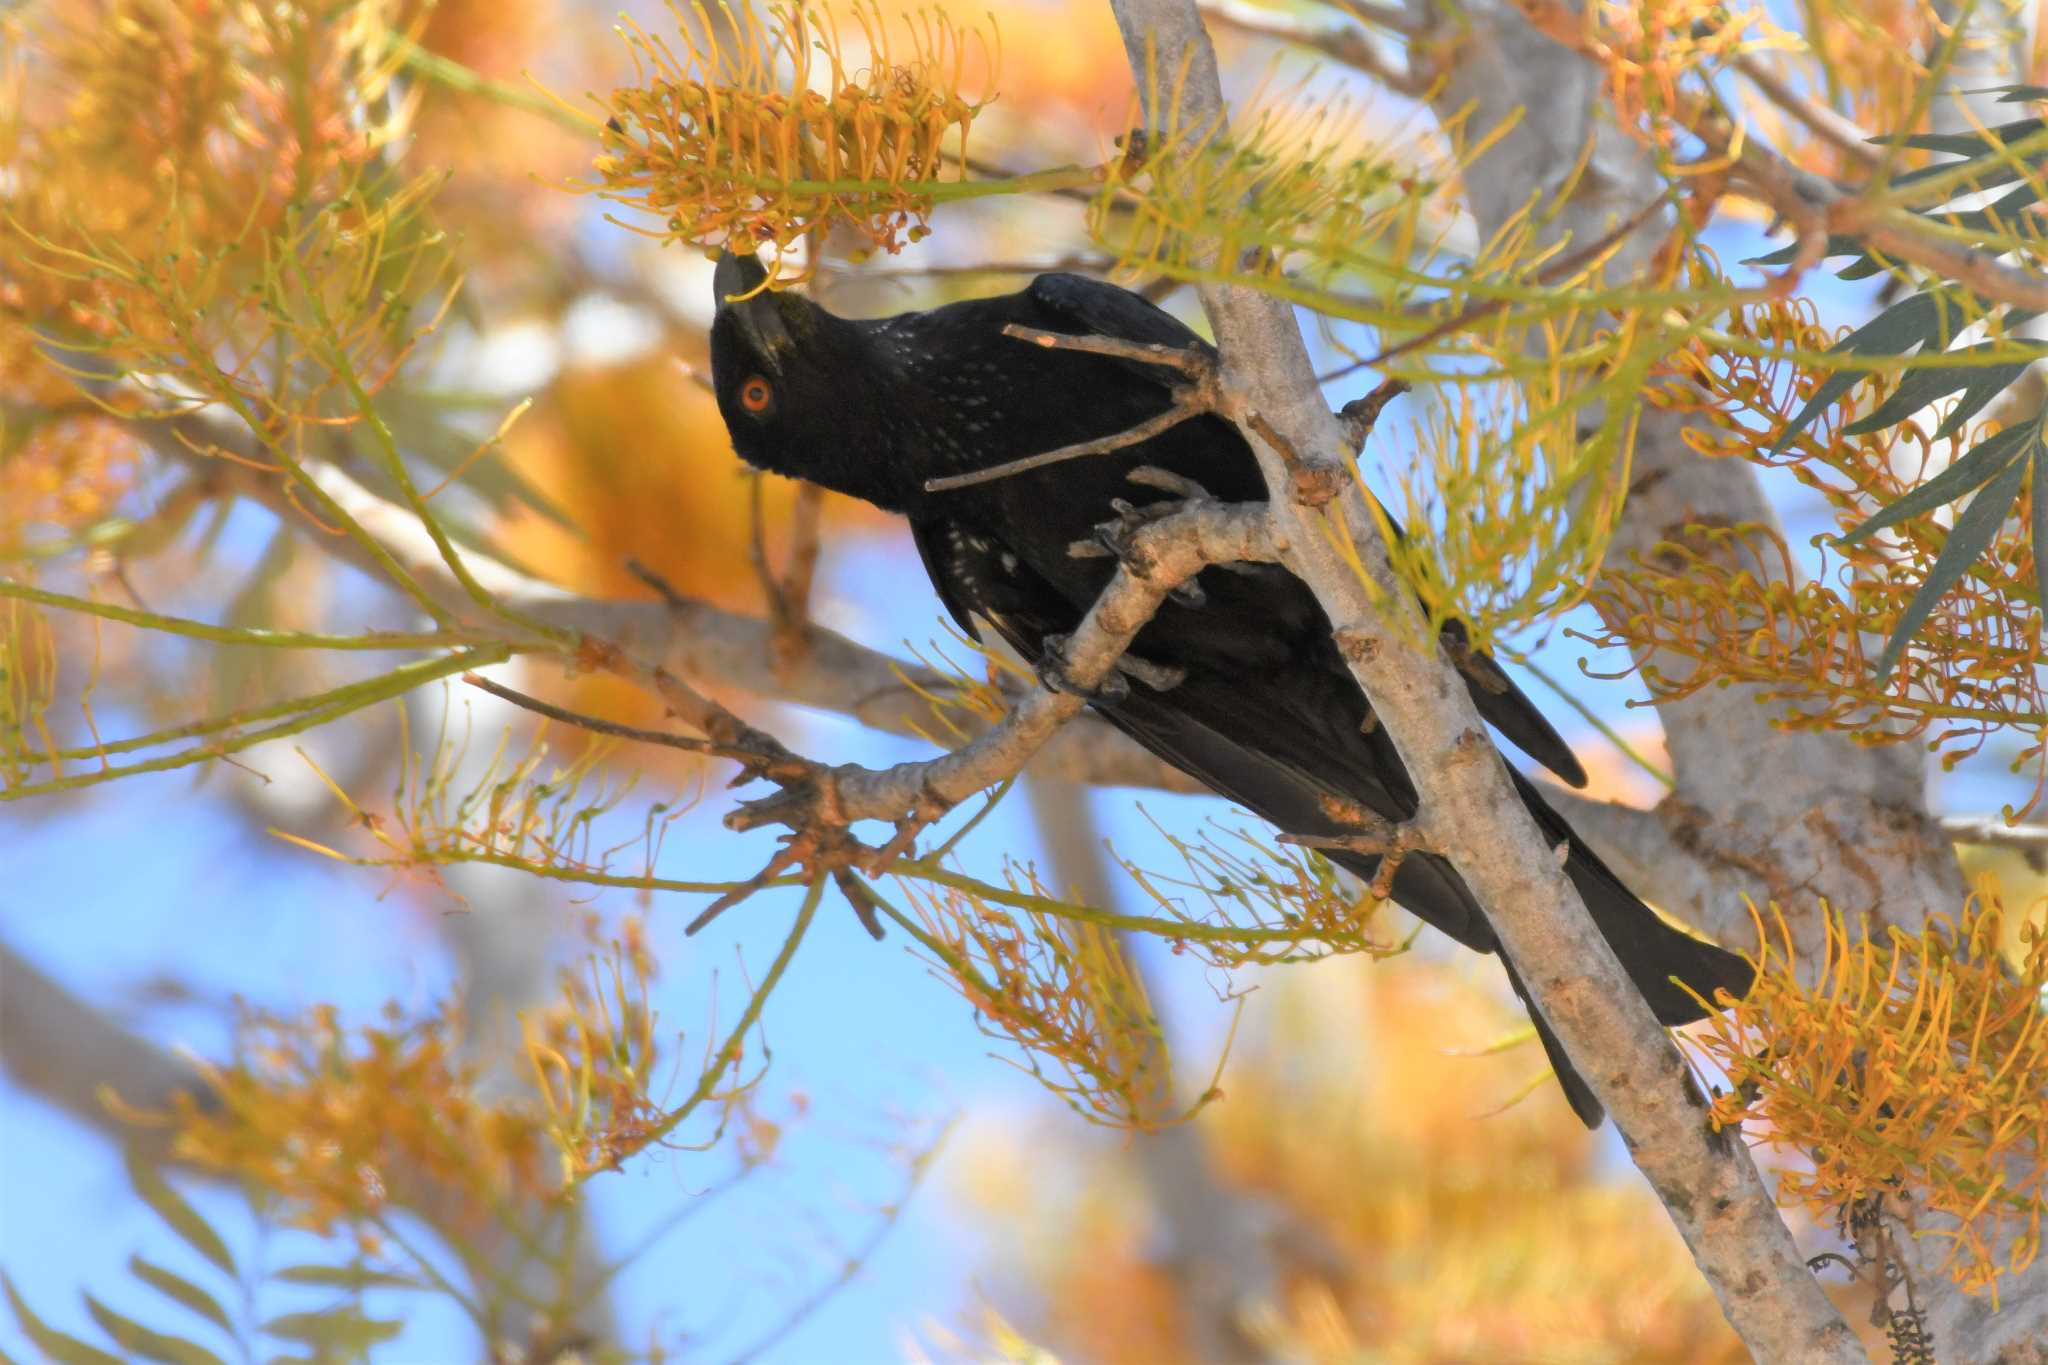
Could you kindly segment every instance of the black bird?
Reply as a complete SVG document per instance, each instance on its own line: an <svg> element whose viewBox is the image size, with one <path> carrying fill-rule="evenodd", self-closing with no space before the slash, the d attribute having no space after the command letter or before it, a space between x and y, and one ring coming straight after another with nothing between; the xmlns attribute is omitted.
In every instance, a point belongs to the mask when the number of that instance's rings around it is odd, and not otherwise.
<svg viewBox="0 0 2048 1365"><path fill-rule="evenodd" d="M1114 499L1142 506L1172 496L1128 479L1140 465L1168 470L1224 501L1263 501L1267 491L1254 456L1234 426L1212 415L1187 420L1142 443L947 492L926 492L925 482L1120 433L1168 409L1177 372L1152 364L1029 344L1003 334L1005 325L1209 349L1188 327L1132 292L1073 274L1043 274L1020 292L868 321L838 318L791 292L756 292L765 274L755 258L725 255L718 264L711 348L716 395L736 451L755 467L817 483L907 517L926 569L945 607L968 633L985 621L1028 662L1057 665L1057 641L1073 631L1114 573L1114 560L1069 553L1115 516ZM1342 833L1325 808L1331 795L1398 822L1418 809L1413 783L1338 653L1326 617L1305 585L1282 567L1240 565L1207 569L1137 635L1126 674L1092 700L1101 715L1153 753L1285 831L1318 836ZM1611 873L1519 773L1515 784L1549 842L1570 845L1566 869L1617 955L1663 1024L1690 1023L1704 1013L1675 977L1710 1000L1718 987L1745 994L1754 975L1744 959L1666 925ZM1418 852L1402 859L1390 883L1394 900L1472 950L1499 952L1493 929L1449 860ZM1575 787L1586 781L1578 760L1534 706L1483 653L1464 665L1478 711L1523 751ZM1575 1113L1595 1127L1603 1110L1535 1009L1535 1026ZM1337 851L1333 860L1370 880L1380 859Z"/></svg>

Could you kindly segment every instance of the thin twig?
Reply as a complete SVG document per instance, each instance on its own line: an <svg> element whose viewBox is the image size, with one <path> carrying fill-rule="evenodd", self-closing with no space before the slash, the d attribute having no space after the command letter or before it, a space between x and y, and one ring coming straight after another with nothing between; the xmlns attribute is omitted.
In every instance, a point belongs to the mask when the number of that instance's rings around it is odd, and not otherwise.
<svg viewBox="0 0 2048 1365"><path fill-rule="evenodd" d="M705 739L630 726L564 708L509 688L474 673L463 673L461 681L521 708L555 721L601 735L674 748L693 753L723 755L727 751Z"/></svg>
<svg viewBox="0 0 2048 1365"><path fill-rule="evenodd" d="M1309 48L1368 75L1396 93L1413 98L1425 94L1438 78L1435 70L1414 68L1416 49L1409 48L1410 68L1402 71L1389 63L1369 36L1352 27L1318 25L1310 20L1237 0L1202 0L1201 11L1212 22L1248 35Z"/></svg>
<svg viewBox="0 0 2048 1365"><path fill-rule="evenodd" d="M857 871L871 876L912 855L913 838L973 793L1012 779L1048 739L1081 711L1125 660L1130 644L1170 594L1211 565L1274 559L1261 504L1229 505L1198 499L1122 532L1119 568L1060 651L1060 686L1031 693L999 724L961 749L935 758L872 771L854 765L763 771L782 788L771 796L743 802L725 816L725 826L739 832L778 824L787 828L782 847L752 881L718 898L687 929L693 933L767 881L798 867L833 877L873 933L872 901L848 874ZM894 822L894 834L879 848L863 844L849 832L853 823L870 819Z"/></svg>
<svg viewBox="0 0 2048 1365"><path fill-rule="evenodd" d="M1869 135L1851 120L1832 109L1795 92L1751 53L1738 53L1733 60L1733 67L1754 85L1770 101L1832 147L1862 167L1873 168L1880 158L1869 142Z"/></svg>
<svg viewBox="0 0 2048 1365"><path fill-rule="evenodd" d="M997 481L1037 469L1083 457L1109 453L1146 441L1208 410L1200 402L1176 400L1169 408L1145 422L1112 435L1059 448L977 471L926 480L925 492L947 492Z"/></svg>
<svg viewBox="0 0 2048 1365"><path fill-rule="evenodd" d="M1124 431L970 472L926 480L925 492L947 492L988 483L1073 459L1108 453L1147 441L1189 419L1218 410L1219 391L1213 355L1197 348L1134 342L1114 337L1062 334L1010 323L1003 328L1004 335L1039 346L1138 361L1178 370L1190 379L1172 390L1172 404L1165 411Z"/></svg>
<svg viewBox="0 0 2048 1365"><path fill-rule="evenodd" d="M1565 280L1623 243L1673 200L1676 193L1674 186L1647 203L1634 214L1585 247L1566 254L1538 269L1533 276L1535 284L1546 286ZM1391 360L1425 347L1506 309L1511 301L1501 298L1477 303L1418 335L1370 357L1354 361L1318 376L1318 382L1329 383L1362 369L1378 367Z"/></svg>
<svg viewBox="0 0 2048 1365"><path fill-rule="evenodd" d="M1194 379L1199 380L1214 373L1214 356L1205 350L1157 343L1143 343L1110 336L1066 334L1015 324L1008 324L1002 329L1005 336L1049 349L1071 350L1159 365L1178 370Z"/></svg>

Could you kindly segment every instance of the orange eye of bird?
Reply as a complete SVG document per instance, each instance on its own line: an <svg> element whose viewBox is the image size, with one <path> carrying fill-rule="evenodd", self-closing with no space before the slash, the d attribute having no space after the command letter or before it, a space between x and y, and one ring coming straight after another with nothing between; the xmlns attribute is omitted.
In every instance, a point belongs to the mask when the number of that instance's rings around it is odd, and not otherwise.
<svg viewBox="0 0 2048 1365"><path fill-rule="evenodd" d="M770 405L774 393L768 381L758 375L747 379L742 385L739 392L740 401L746 411L757 414L765 411Z"/></svg>

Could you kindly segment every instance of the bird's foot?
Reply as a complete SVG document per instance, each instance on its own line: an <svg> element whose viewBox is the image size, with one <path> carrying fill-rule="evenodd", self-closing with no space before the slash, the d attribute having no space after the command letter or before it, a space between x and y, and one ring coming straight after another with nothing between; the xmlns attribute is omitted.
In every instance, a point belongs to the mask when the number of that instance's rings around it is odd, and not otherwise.
<svg viewBox="0 0 2048 1365"><path fill-rule="evenodd" d="M1144 569L1136 547L1136 534L1146 527L1196 506L1215 505L1217 500L1197 482L1156 466L1145 465L1133 469L1127 477L1130 482L1169 493L1175 496L1139 506L1120 498L1110 500L1115 519L1096 525L1091 539L1075 542L1068 551L1074 558L1113 557L1128 568ZM1206 606L1207 596L1196 579L1190 579L1170 591L1169 598L1187 607Z"/></svg>
<svg viewBox="0 0 2048 1365"><path fill-rule="evenodd" d="M1115 703L1129 696L1128 679L1135 679L1156 692L1170 691L1186 680L1186 670L1179 666L1160 663L1127 653L1118 659L1110 676L1098 687L1090 689L1074 681L1066 651L1069 635L1053 635L1045 638L1036 671L1040 683L1050 691L1078 696L1095 703Z"/></svg>
<svg viewBox="0 0 2048 1365"><path fill-rule="evenodd" d="M1078 696L1095 703L1112 703L1125 699L1129 693L1128 683L1120 673L1112 672L1099 686L1092 688L1082 685L1073 679L1067 650L1071 637L1063 633L1044 636L1041 646L1041 655L1035 666L1037 679L1048 691Z"/></svg>
<svg viewBox="0 0 2048 1365"><path fill-rule="evenodd" d="M1126 652L1116 665L1118 672L1143 683L1155 692L1170 691L1186 680L1187 670L1179 666L1159 663Z"/></svg>

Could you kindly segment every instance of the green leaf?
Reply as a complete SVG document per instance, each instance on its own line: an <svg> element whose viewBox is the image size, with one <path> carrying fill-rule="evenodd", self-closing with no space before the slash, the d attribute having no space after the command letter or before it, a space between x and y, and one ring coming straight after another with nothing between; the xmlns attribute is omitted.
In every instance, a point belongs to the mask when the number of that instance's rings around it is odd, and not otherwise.
<svg viewBox="0 0 2048 1365"><path fill-rule="evenodd" d="M51 1328L38 1318L19 1295L10 1276L0 1270L0 1286L20 1323L24 1335L55 1365L124 1365L120 1358L76 1338Z"/></svg>
<svg viewBox="0 0 2048 1365"><path fill-rule="evenodd" d="M235 1330L229 1314L209 1292L196 1284L137 1255L131 1255L127 1266L135 1276L170 1299L233 1335Z"/></svg>
<svg viewBox="0 0 2048 1365"><path fill-rule="evenodd" d="M191 1341L158 1332L111 1309L88 1292L83 1296L88 1312L97 1324L125 1350L132 1355L170 1365L226 1365L219 1356Z"/></svg>
<svg viewBox="0 0 2048 1365"><path fill-rule="evenodd" d="M2030 359L1998 365L1982 366L1959 365L1922 368L1907 371L1896 390L1874 411L1842 429L1844 435L1859 435L1883 429L1901 421L1950 393L1963 389L1972 414L2015 381L2030 363ZM2013 345L2008 342L1988 342L1947 353L1962 357L2009 354ZM1950 432L1954 428L1946 420L1943 427Z"/></svg>
<svg viewBox="0 0 2048 1365"><path fill-rule="evenodd" d="M2031 524L2032 545L2036 565L2038 600L2037 607L2048 611L2048 454L2037 439L2033 456Z"/></svg>
<svg viewBox="0 0 2048 1365"><path fill-rule="evenodd" d="M1900 355L1937 337L1947 308L1936 291L1929 291L1904 298L1832 346L1829 354ZM1854 370L1832 373L1776 439L1770 453L1776 455L1854 385L1868 376L1866 371Z"/></svg>
<svg viewBox="0 0 2048 1365"><path fill-rule="evenodd" d="M1952 153L1967 157L1974 157L1987 151L1994 153L2019 140L2040 131L2044 124L2038 117L2015 121L1978 131L1953 134L1921 134L1895 138L1883 135L1866 139L1871 144L1890 144L1913 149Z"/></svg>
<svg viewBox="0 0 2048 1365"><path fill-rule="evenodd" d="M2029 422L1998 432L1922 484L1887 505L1835 541L1840 546L1852 545L1877 531L1956 500L1993 479L2024 454L2026 444L2036 428Z"/></svg>
<svg viewBox="0 0 2048 1365"><path fill-rule="evenodd" d="M2022 172L2001 154L1994 153L1966 160L1937 163L1895 176L1890 183L1895 188L1904 188L1923 180L1947 174L1967 166L1978 165L1979 169L1964 183L1954 189L1956 195L1993 189L2022 179Z"/></svg>
<svg viewBox="0 0 2048 1365"><path fill-rule="evenodd" d="M2042 185L2024 181L2013 190L1989 204L1977 209L1953 213L1932 213L1923 215L1945 223L1951 227L1971 232L1989 234L2013 225L2021 210L2028 208L2040 198Z"/></svg>
<svg viewBox="0 0 2048 1365"><path fill-rule="evenodd" d="M1990 544L2016 501L2026 465L2014 459L2000 476L1972 500L1959 517L1926 580L1911 599L1881 657L1877 669L1878 682L1886 679L1936 603L1959 582Z"/></svg>
<svg viewBox="0 0 2048 1365"><path fill-rule="evenodd" d="M1797 239L1785 246L1766 255L1744 259L1741 263L1745 265L1789 265L1797 258L1801 244ZM1823 259L1854 253L1860 254L1863 249L1861 238L1847 234L1831 234L1828 238L1826 248L1823 253Z"/></svg>
<svg viewBox="0 0 2048 1365"><path fill-rule="evenodd" d="M168 1227L195 1250L232 1278L239 1276L234 1260L224 1240L186 1200L172 1188L160 1173L146 1162L131 1147L125 1157L130 1180L138 1194Z"/></svg>
<svg viewBox="0 0 2048 1365"><path fill-rule="evenodd" d="M361 1266L337 1266L309 1264L282 1268L271 1277L280 1282L337 1288L354 1292L372 1288L420 1290L430 1288L425 1282L412 1276Z"/></svg>
<svg viewBox="0 0 2048 1365"><path fill-rule="evenodd" d="M312 1346L323 1353L362 1354L370 1347L398 1336L404 1327L399 1321L371 1319L351 1305L329 1310L286 1314L270 1320L263 1325L263 1332L275 1337Z"/></svg>

